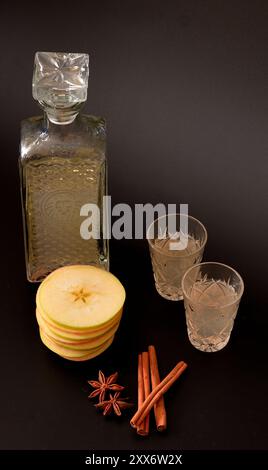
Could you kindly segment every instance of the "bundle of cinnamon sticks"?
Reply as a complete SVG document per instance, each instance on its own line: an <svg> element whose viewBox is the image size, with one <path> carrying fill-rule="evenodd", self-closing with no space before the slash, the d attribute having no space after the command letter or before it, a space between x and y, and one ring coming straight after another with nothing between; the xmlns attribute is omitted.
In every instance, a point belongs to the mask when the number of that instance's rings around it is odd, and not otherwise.
<svg viewBox="0 0 268 470"><path fill-rule="evenodd" d="M157 430L161 432L165 430L167 426L167 419L164 398L164 394L179 377L187 367L186 363L181 360L161 382L160 377L156 352L155 347L151 345L146 352L139 354L138 359L138 410L132 418L130 422L131 426L136 429L137 433L143 436L147 436L149 433L149 418L151 409L154 408L154 413Z"/></svg>

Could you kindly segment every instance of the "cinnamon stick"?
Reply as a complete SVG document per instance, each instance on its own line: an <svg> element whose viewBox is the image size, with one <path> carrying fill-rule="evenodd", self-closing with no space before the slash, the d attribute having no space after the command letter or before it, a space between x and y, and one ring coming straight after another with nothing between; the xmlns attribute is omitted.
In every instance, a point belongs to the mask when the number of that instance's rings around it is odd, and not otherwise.
<svg viewBox="0 0 268 470"><path fill-rule="evenodd" d="M150 373L149 360L149 356L148 352L143 352L142 355L142 369L143 375L144 395L144 399L145 401L150 394ZM144 434L142 435L148 435L149 433L149 422L150 416L149 418L149 413L147 413L142 420L141 419L138 426L142 424L144 421ZM141 408L143 405L142 403Z"/></svg>
<svg viewBox="0 0 268 470"><path fill-rule="evenodd" d="M139 354L138 357L138 407L139 409L142 405L144 401L144 388L143 371L143 367L142 354ZM140 435L145 436L149 433L146 433L145 426L145 421L143 421L137 428L137 433Z"/></svg>
<svg viewBox="0 0 268 470"><path fill-rule="evenodd" d="M180 361L162 381L152 391L147 397L144 402L142 406L140 407L132 418L130 422L132 427L137 428L140 424L148 415L150 411L154 405L160 398L172 385L179 377L187 367L187 363Z"/></svg>
<svg viewBox="0 0 268 470"><path fill-rule="evenodd" d="M160 432L165 430L167 426L167 418L165 406L164 398L162 395L159 400L154 404L154 412L157 429ZM148 348L149 355L150 365L151 380L152 390L158 386L160 382L160 377L156 352L155 347L151 344ZM140 405L137 407L140 408Z"/></svg>

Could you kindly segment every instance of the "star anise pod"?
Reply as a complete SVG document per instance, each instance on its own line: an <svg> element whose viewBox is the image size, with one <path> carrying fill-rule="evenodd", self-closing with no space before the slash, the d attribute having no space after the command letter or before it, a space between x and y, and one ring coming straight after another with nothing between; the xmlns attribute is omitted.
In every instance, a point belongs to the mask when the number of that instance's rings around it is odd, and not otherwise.
<svg viewBox="0 0 268 470"><path fill-rule="evenodd" d="M127 398L122 399L120 396L120 392L116 392L113 396L111 393L109 394L110 398L109 400L105 400L96 404L95 405L96 408L103 410L103 416L108 415L114 412L117 416L121 416L121 410L128 408L133 406L133 404L125 401L129 399Z"/></svg>
<svg viewBox="0 0 268 470"><path fill-rule="evenodd" d="M99 402L103 402L105 400L106 392L109 390L113 391L118 392L122 391L124 388L123 386L116 384L117 376L118 378L118 374L117 372L111 375L107 378L105 376L102 372L103 371L99 371L98 377L98 381L88 381L89 385L91 385L95 390L87 397L89 398L93 398L99 396Z"/></svg>

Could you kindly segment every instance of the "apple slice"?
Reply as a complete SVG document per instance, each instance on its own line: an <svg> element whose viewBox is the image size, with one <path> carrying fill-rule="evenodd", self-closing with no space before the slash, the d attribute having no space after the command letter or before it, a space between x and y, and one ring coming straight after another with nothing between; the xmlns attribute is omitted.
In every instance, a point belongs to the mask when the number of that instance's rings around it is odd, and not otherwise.
<svg viewBox="0 0 268 470"><path fill-rule="evenodd" d="M75 358L67 356L60 356L68 360L75 361L79 362L89 360L94 358L106 351L109 348L113 341L113 337L112 340L108 340L110 341L106 343L106 345L99 349L97 353L93 353L79 357L75 357Z"/></svg>
<svg viewBox="0 0 268 470"><path fill-rule="evenodd" d="M44 312L46 316L50 320L55 324L67 329L84 332L91 329L95 330L99 328L108 326L113 319L121 314L125 298L125 291L122 285L118 279L110 273L94 266L84 265L75 265L73 266L66 266L53 271L41 284L38 289L37 296L37 305L38 311Z"/></svg>
<svg viewBox="0 0 268 470"><path fill-rule="evenodd" d="M111 344L114 338L112 337L102 345L98 348L93 349L89 352L83 354L79 351L69 350L54 344L45 334L40 328L40 336L43 344L53 352L61 356L66 359L74 361L82 361L91 359L97 356L106 350Z"/></svg>
<svg viewBox="0 0 268 470"><path fill-rule="evenodd" d="M71 341L90 341L88 340L101 337L109 332L116 326L118 327L121 319L121 314L105 328L100 328L96 330L91 329L86 332L77 331L75 330L65 329L58 326L49 319L42 313L36 308L36 314L37 320L41 327L44 323L50 331L54 335L64 340Z"/></svg>
<svg viewBox="0 0 268 470"><path fill-rule="evenodd" d="M109 331L102 335L95 338L86 339L82 339L82 340L78 338L74 339L67 339L62 337L55 334L54 333L38 313L36 315L38 324L40 328L49 339L56 344L68 348L66 349L82 350L80 351L87 350L97 348L107 342L115 333L118 328L119 324L115 324Z"/></svg>

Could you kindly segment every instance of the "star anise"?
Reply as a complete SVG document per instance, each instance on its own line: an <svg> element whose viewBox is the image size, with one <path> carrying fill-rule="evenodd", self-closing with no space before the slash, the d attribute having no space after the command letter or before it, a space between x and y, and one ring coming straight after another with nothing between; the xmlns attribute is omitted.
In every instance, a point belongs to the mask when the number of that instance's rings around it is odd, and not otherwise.
<svg viewBox="0 0 268 470"><path fill-rule="evenodd" d="M113 391L118 392L122 391L124 388L123 386L116 384L117 376L118 378L118 374L117 372L111 375L107 378L105 376L102 372L103 371L99 371L98 380L99 381L88 381L89 385L91 385L95 390L87 397L89 398L93 398L99 396L99 402L103 402L105 400L106 392L109 390Z"/></svg>
<svg viewBox="0 0 268 470"><path fill-rule="evenodd" d="M114 412L117 416L121 416L121 410L128 408L133 406L133 404L127 402L128 398L124 398L123 400L120 396L120 392L116 392L114 395L110 394L109 393L110 398L109 400L105 400L95 405L96 408L103 410L103 416L108 415Z"/></svg>

